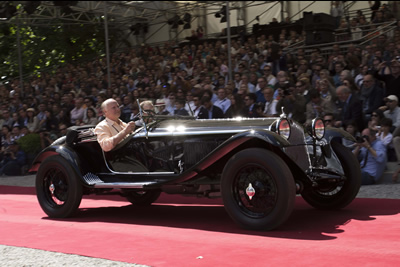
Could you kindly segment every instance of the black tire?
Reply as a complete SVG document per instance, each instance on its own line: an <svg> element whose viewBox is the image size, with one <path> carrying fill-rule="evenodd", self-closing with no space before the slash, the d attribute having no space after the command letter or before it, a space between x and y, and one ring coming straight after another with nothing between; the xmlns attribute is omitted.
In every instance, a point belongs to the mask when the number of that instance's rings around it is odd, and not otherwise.
<svg viewBox="0 0 400 267"><path fill-rule="evenodd" d="M310 187L306 187L301 194L304 199L312 206L318 209L332 210L333 209L340 209L345 207L353 201L359 191L361 184L361 171L359 167L359 162L350 150L338 142L332 142L331 145L333 150L337 156L341 163L346 177L345 181L338 184L330 184L322 185L317 188Z"/></svg>
<svg viewBox="0 0 400 267"><path fill-rule="evenodd" d="M36 177L36 192L39 203L44 212L51 218L63 218L70 217L78 208L81 202L82 196L82 186L78 178L66 160L60 156L51 156L44 160L41 164Z"/></svg>
<svg viewBox="0 0 400 267"><path fill-rule="evenodd" d="M148 206L155 202L158 198L160 196L161 192L160 190L149 190L145 191L125 191L124 194L128 201L134 205L139 206Z"/></svg>
<svg viewBox="0 0 400 267"><path fill-rule="evenodd" d="M271 230L282 224L289 216L292 212L294 205L296 193L294 180L290 170L283 160L272 152L264 149L256 148L250 148L237 153L229 160L224 168L221 180L221 189L222 197L226 211L235 222L243 228L254 230ZM246 191L250 183L255 190L255 194L251 200Z"/></svg>

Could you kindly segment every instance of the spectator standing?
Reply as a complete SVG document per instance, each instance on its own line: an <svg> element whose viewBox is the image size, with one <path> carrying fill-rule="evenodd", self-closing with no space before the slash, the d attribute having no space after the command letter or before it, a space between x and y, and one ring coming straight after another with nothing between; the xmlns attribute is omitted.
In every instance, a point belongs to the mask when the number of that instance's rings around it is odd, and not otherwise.
<svg viewBox="0 0 400 267"><path fill-rule="evenodd" d="M342 17L344 13L343 5L342 1L331 1L331 7L330 12L331 16L335 18L335 24L336 28L338 28L340 24Z"/></svg>
<svg viewBox="0 0 400 267"><path fill-rule="evenodd" d="M382 106L384 97L384 89L379 86L379 85L371 74L367 74L364 78L363 84L361 88L361 92L360 99L362 102L362 111L364 116L364 120L367 121L369 120L372 112Z"/></svg>
<svg viewBox="0 0 400 267"><path fill-rule="evenodd" d="M378 68L379 70L376 76L377 78L385 83L386 92L386 96L389 95L394 95L398 97L396 98L400 98L400 58L398 59L392 60L390 66L388 66L387 62L382 62L379 66Z"/></svg>
<svg viewBox="0 0 400 267"><path fill-rule="evenodd" d="M345 86L339 86L336 90L336 94L338 98L337 105L338 115L338 119L335 124L336 127L341 127L346 128L347 124L351 121L356 121L358 130L364 128L362 112L362 104L360 100L356 96L352 94L350 89Z"/></svg>

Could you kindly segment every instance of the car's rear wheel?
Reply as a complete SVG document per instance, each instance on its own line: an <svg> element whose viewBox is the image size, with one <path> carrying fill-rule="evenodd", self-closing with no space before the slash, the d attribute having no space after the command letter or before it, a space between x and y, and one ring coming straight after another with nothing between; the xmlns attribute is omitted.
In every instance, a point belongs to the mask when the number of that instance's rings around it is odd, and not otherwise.
<svg viewBox="0 0 400 267"><path fill-rule="evenodd" d="M271 230L279 226L286 220L293 210L295 198L295 183L291 172L283 160L272 152L264 149L254 148L250 148L237 153L229 160L224 168L221 180L221 191L224 204L226 210L232 219L243 228L255 230Z"/></svg>
<svg viewBox="0 0 400 267"><path fill-rule="evenodd" d="M82 196L82 186L79 181L77 176L64 158L60 156L51 156L43 161L36 176L36 188L37 198L42 209L49 217L56 218L63 218L71 216L78 208L81 202Z"/></svg>
<svg viewBox="0 0 400 267"><path fill-rule="evenodd" d="M125 190L124 195L127 199L130 202L134 205L141 206L146 206L150 205L156 201L160 195L161 194L161 190L147 190L145 191L126 191Z"/></svg>
<svg viewBox="0 0 400 267"><path fill-rule="evenodd" d="M340 143L336 142L331 143L332 148L342 165L346 179L342 182L338 183L336 182L321 184L316 187L305 187L301 194L304 199L312 206L319 209L339 209L345 207L353 201L357 194L361 185L361 171L359 167L359 163L351 151Z"/></svg>

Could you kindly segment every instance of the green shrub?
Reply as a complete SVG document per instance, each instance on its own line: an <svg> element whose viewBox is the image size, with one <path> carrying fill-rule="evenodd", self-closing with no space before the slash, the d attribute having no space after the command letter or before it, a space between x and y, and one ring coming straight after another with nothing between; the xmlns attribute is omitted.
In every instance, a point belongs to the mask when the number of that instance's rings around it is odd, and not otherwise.
<svg viewBox="0 0 400 267"><path fill-rule="evenodd" d="M34 154L39 153L41 150L40 138L39 134L35 133L30 133L18 139L18 141L17 141L20 147L25 153L29 153Z"/></svg>

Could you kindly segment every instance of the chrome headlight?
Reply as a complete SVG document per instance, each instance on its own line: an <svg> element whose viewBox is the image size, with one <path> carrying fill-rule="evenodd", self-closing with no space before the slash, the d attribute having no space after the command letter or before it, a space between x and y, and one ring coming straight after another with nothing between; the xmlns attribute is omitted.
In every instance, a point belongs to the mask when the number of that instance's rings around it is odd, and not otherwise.
<svg viewBox="0 0 400 267"><path fill-rule="evenodd" d="M312 122L312 134L317 140L321 140L324 136L325 132L325 125L322 119L318 118L315 118Z"/></svg>
<svg viewBox="0 0 400 267"><path fill-rule="evenodd" d="M278 134L287 139L289 138L291 133L291 129L289 121L285 118L282 118L278 121L277 126L277 130Z"/></svg>

